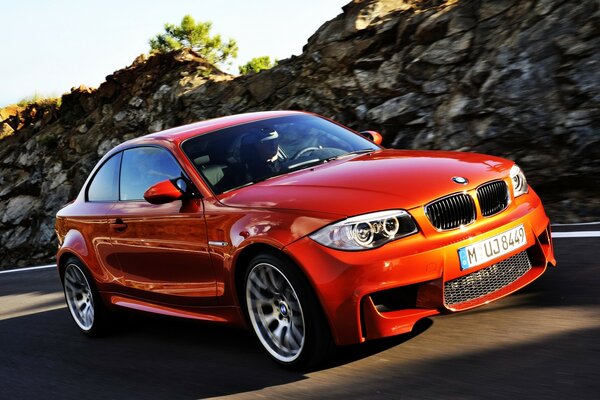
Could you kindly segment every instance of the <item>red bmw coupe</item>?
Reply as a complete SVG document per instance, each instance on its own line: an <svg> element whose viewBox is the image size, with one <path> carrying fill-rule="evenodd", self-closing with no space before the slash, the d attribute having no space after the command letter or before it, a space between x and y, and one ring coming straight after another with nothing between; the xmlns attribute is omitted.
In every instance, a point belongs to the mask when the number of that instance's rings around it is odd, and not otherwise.
<svg viewBox="0 0 600 400"><path fill-rule="evenodd" d="M110 321L111 310L122 307L169 315L251 327L267 353L280 364L299 367L319 362L334 345L342 345L409 332L419 319L440 313L471 309L507 295L537 279L549 264L555 265L548 218L537 195L528 185L523 172L512 161L481 154L455 152L390 150L380 147L381 135L368 131L361 134L315 114L287 111L254 113L214 119L172 129L128 141L109 151L93 170L76 199L58 212L56 223L59 246L57 263L70 313L80 330L89 335L100 333Z"/></svg>

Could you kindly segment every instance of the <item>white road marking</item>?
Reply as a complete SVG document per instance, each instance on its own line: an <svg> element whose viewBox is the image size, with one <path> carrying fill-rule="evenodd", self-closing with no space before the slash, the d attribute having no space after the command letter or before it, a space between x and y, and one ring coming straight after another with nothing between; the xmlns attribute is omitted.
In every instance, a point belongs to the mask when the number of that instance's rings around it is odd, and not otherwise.
<svg viewBox="0 0 600 400"><path fill-rule="evenodd" d="M45 265L39 266L20 268L2 271L0 271L0 274L12 273L17 272L29 271L42 269L55 268L57 264L48 264L50 265Z"/></svg>
<svg viewBox="0 0 600 400"><path fill-rule="evenodd" d="M600 225L600 221L598 222L593 222L575 223L554 223L550 225L552 226L577 226L596 225Z"/></svg>
<svg viewBox="0 0 600 400"><path fill-rule="evenodd" d="M552 238L581 238L600 237L600 231L580 231L576 232L552 232ZM29 271L42 269L55 268L57 264L51 264L47 265L13 269L2 271L0 271L0 274L3 274L19 272ZM589 222L591 223L569 224L553 224L553 226L579 225L583 225L600 224L600 222Z"/></svg>
<svg viewBox="0 0 600 400"><path fill-rule="evenodd" d="M552 232L552 238L583 238L596 237L600 237L600 231L581 231L579 232Z"/></svg>

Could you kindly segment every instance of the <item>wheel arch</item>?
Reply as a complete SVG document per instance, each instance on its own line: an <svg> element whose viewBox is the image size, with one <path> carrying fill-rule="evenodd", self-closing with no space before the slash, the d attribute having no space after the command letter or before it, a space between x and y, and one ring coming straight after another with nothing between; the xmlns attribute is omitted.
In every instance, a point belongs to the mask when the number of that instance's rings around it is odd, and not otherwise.
<svg viewBox="0 0 600 400"><path fill-rule="evenodd" d="M82 260L76 253L69 250L66 250L60 254L57 260L57 266L61 282L64 276L64 272L67 264L67 261L72 258L74 258L78 260L82 263L83 266L87 266L86 265Z"/></svg>
<svg viewBox="0 0 600 400"><path fill-rule="evenodd" d="M306 270L295 260L288 254L280 249L271 245L263 243L253 243L242 249L234 260L233 267L233 276L235 288L235 292L237 297L238 303L243 312L245 322L249 323L246 309L244 306L245 301L244 296L244 281L248 268L250 260L257 255L266 252L277 256L283 258L296 268L305 281L320 309L321 314L328 325L330 332L334 332L331 321L325 311L320 297L314 287L313 282L307 274Z"/></svg>
<svg viewBox="0 0 600 400"><path fill-rule="evenodd" d="M82 233L77 229L70 229L66 234L57 255L57 266L62 279L62 273L64 269L66 260L70 257L74 257L86 268L87 272L95 278L104 276L101 266L97 262L95 253L91 251L93 244L88 242Z"/></svg>
<svg viewBox="0 0 600 400"><path fill-rule="evenodd" d="M242 248L236 257L235 257L233 265L233 278L235 293L239 305L243 308L244 298L243 292L244 288L244 281L248 268L250 260L257 255L261 253L266 252L278 255L283 255L284 253L278 248L268 244L262 243L254 243ZM247 322L247 316L244 311L244 316Z"/></svg>

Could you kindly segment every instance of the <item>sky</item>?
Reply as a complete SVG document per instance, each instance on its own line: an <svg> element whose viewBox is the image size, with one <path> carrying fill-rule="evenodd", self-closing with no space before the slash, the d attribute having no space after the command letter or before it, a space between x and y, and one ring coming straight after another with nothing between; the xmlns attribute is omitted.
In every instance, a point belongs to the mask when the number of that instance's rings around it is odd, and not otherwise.
<svg viewBox="0 0 600 400"><path fill-rule="evenodd" d="M1 4L0 43L0 107L17 102L36 93L43 96L58 96L81 84L95 88L112 72L130 65L138 55L149 51L148 39L163 31L164 22L179 23L185 14L190 14L198 21L213 21L212 34L220 33L223 39L234 38L239 46L238 56L228 72L237 74L237 67L254 57L266 55L279 60L300 54L309 37L324 23L342 12L341 7L351 0L145 0L54 0L25 0L11 1L2 0Z"/></svg>

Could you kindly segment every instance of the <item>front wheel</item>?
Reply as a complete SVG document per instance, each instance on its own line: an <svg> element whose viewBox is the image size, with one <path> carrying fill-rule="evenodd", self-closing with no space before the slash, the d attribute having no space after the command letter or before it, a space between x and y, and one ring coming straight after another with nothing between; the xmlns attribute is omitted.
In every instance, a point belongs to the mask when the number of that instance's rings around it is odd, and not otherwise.
<svg viewBox="0 0 600 400"><path fill-rule="evenodd" d="M270 356L277 362L285 366L300 368L316 364L328 354L331 347L331 337L327 323L313 293L305 279L294 265L281 257L270 254L264 254L254 257L250 264L245 282L245 299L249 320L258 339Z"/></svg>

